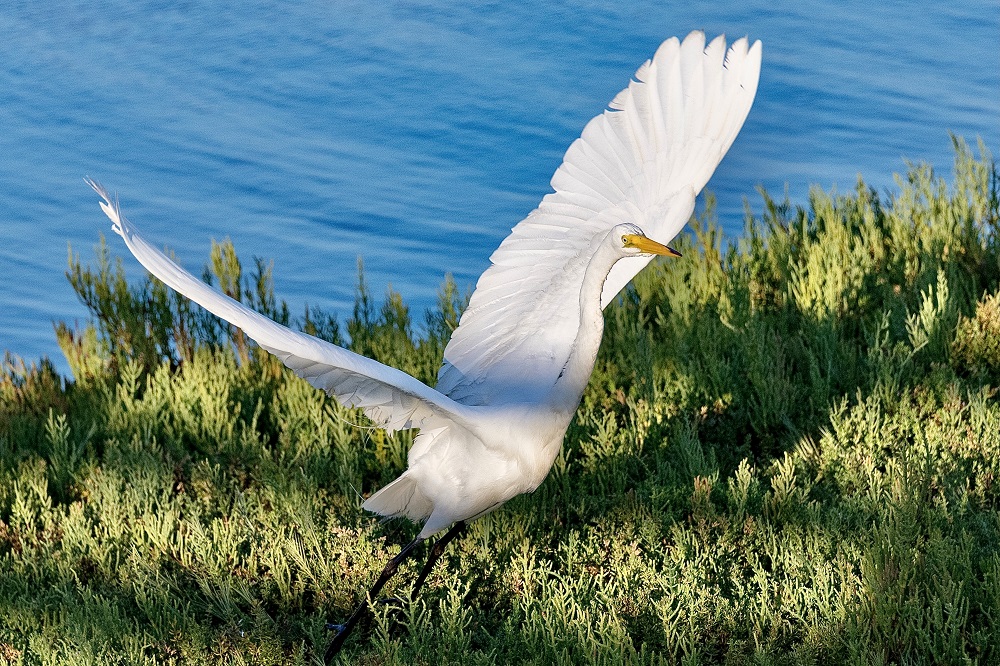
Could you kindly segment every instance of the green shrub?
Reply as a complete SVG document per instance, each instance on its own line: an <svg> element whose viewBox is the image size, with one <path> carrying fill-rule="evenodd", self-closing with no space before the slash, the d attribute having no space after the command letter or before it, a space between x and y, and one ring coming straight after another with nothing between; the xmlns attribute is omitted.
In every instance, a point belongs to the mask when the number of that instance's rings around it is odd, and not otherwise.
<svg viewBox="0 0 1000 666"><path fill-rule="evenodd" d="M812 191L807 207L763 196L763 214L748 214L744 236L728 245L708 208L677 243L685 258L653 263L606 313L606 332L595 373L549 477L537 491L472 524L468 535L452 544L416 603L378 607L373 625L347 643L341 663L882 664L997 663L1000 659L1000 400L1000 209L996 166L981 144L978 158L957 138L955 172L949 185L925 165L913 165L888 197L860 183L848 196ZM361 500L403 470L412 434L387 435L290 374L232 329L149 279L130 286L102 243L96 271L71 258L69 280L94 317L84 328L56 327L74 377L60 378L50 363L26 364L8 354L0 372L0 663L316 664L329 638L325 622L341 620L363 596L388 557L416 533L406 522L379 523L360 509ZM266 314L431 380L465 300L447 279L437 306L418 328L398 293L377 306L359 274L357 304L343 328L334 316L311 307L296 321L271 291L270 266L259 259L247 277L231 244L215 245L204 277ZM408 565L391 593L404 594L416 565Z"/></svg>
<svg viewBox="0 0 1000 666"><path fill-rule="evenodd" d="M986 376L995 384L1000 384L1000 294L992 294L985 297L977 303L975 315L970 318L964 318L959 322L951 352L955 366L973 374Z"/></svg>

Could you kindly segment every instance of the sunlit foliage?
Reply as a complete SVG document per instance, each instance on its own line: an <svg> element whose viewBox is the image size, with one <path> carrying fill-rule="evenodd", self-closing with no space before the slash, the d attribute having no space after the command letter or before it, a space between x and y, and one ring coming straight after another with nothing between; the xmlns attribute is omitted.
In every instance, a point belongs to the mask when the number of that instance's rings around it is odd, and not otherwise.
<svg viewBox="0 0 1000 666"><path fill-rule="evenodd" d="M657 262L609 312L599 363L554 469L542 487L478 522L449 550L416 603L378 607L374 625L352 638L339 659L359 664L831 664L997 663L1000 659L1000 214L997 168L981 144L977 156L957 139L954 178L946 184L926 165L912 165L892 194L879 194L860 182L850 195L813 191L806 207L763 196L763 214L750 215L742 238L728 243L713 220L711 202L678 246L685 258ZM0 663L316 664L329 638L325 623L346 618L388 558L417 531L405 522L380 523L360 510L361 499L404 469L410 434L389 437L287 372L228 326L150 280L131 286L102 242L96 270L71 257L68 278L94 317L89 326L56 328L74 377L61 378L50 363L26 364L8 354L0 374ZM331 314L311 308L296 322L271 290L271 267L260 259L246 276L230 242L215 246L205 278L270 316L378 358L430 382L465 300L447 279L437 308L418 325L395 292L378 307L363 281L345 327Z"/></svg>

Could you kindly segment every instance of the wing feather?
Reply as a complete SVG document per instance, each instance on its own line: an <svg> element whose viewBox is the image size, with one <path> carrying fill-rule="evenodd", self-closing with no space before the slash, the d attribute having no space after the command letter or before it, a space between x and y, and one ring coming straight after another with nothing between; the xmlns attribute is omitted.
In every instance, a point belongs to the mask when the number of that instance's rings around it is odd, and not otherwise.
<svg viewBox="0 0 1000 666"><path fill-rule="evenodd" d="M143 239L132 224L122 215L118 205L97 182L88 181L102 198L101 206L112 222L112 229L122 237L131 252L147 270L166 284L211 312L237 326L264 349L278 357L283 363L314 386L334 396L344 405L361 408L368 417L389 431L425 426L458 425L474 431L471 414L466 406L457 403L407 374L314 337L280 325L216 290L193 276Z"/></svg>
<svg viewBox="0 0 1000 666"><path fill-rule="evenodd" d="M653 239L667 244L689 220L696 198L735 139L753 103L760 71L761 45L741 38L728 49L721 35L706 45L704 33L694 31L683 40L667 39L651 59L638 68L628 86L613 98L606 111L586 124L580 138L572 143L551 181L552 191L508 236L493 255L447 348L436 388L461 403L484 404L523 399L532 392L532 383L551 386L569 356L579 323L579 283L563 275L573 259L588 248L595 236L622 222L636 223ZM616 263L604 285L602 307L607 305L650 259L631 256ZM522 393L514 395L504 389L515 385ZM524 378L525 368L531 368L531 378Z"/></svg>

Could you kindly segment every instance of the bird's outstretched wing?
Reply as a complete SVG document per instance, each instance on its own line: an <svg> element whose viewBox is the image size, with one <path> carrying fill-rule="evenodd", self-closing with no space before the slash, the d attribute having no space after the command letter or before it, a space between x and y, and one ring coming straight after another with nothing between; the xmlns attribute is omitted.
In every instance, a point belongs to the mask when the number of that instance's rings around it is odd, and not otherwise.
<svg viewBox="0 0 1000 666"><path fill-rule="evenodd" d="M530 392L534 382L540 392L556 381L570 353L579 319L579 286L558 278L572 259L587 250L595 236L624 221L638 224L649 237L665 245L685 226L693 211L695 199L733 142L749 112L758 86L762 44L739 38L727 51L723 35L706 45L703 32L690 33L681 44L675 37L661 44L654 57L639 68L629 86L615 97L605 112L591 120L567 152L551 183L553 190L527 218L518 224L491 257L492 266L484 272L445 352L445 363L439 374L437 389L460 402L477 405L519 400L518 392ZM601 304L604 308L650 259L630 256L617 262L604 285ZM565 293L552 294L556 282Z"/></svg>
<svg viewBox="0 0 1000 666"><path fill-rule="evenodd" d="M130 250L143 266L164 283L216 315L239 327L253 340L314 386L334 396L344 405L361 408L368 417L389 431L418 427L457 425L470 428L469 410L404 372L359 355L325 341L280 325L216 290L193 276L143 239L132 224L122 215L119 206L97 182L87 180L103 200L100 205L112 222L113 230L122 237Z"/></svg>

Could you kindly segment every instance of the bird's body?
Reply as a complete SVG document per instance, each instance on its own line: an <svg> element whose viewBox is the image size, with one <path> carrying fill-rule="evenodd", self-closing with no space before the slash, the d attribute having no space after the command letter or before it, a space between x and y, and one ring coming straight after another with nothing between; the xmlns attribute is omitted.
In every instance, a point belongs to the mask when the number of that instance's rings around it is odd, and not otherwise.
<svg viewBox="0 0 1000 666"><path fill-rule="evenodd" d="M534 308L539 314L560 307L573 313L571 317L554 322L552 327L566 330L539 330L539 336L573 337L570 347L543 346L544 352L530 357L531 363L520 367L516 376L506 377L503 385L492 384L488 402L464 406L468 425L446 424L439 429L425 427L419 433L409 453L409 467L401 477L369 498L363 507L384 516L403 515L417 521L426 520L420 536L427 537L457 521L475 518L521 493L533 491L543 481L553 463L594 366L603 331L603 317L599 297L610 268L627 253L621 246L621 225L595 238L593 244L571 260ZM555 300L568 292L577 294L576 307L569 308ZM633 233L638 229L626 229L622 232Z"/></svg>
<svg viewBox="0 0 1000 666"><path fill-rule="evenodd" d="M417 542L439 531L487 513L517 495L535 490L549 472L593 369L603 331L603 309L655 254L677 254L665 246L692 215L695 199L738 134L753 102L760 69L761 46L740 38L727 50L722 36L706 45L703 33L693 32L683 42L667 40L602 114L594 118L571 146L552 180L553 191L509 235L493 255L445 351L436 389L429 387L405 373L271 321L193 277L142 239L101 187L92 183L104 199L102 206L134 255L157 278L236 326L314 386L361 410L387 431L419 427L403 475L365 500L363 507L385 517L403 516L424 524L417 539L399 557L408 554ZM398 562L395 557L371 593L376 594Z"/></svg>
<svg viewBox="0 0 1000 666"><path fill-rule="evenodd" d="M496 508L516 495L533 491L544 480L558 452L572 413L553 414L515 404L508 406L475 408L481 427L474 432L454 426L419 433L410 452L408 469L398 478L374 494L363 504L364 508L384 516L403 516L424 524L419 536L425 538L461 520L471 520ZM521 444L515 451L514 442Z"/></svg>

